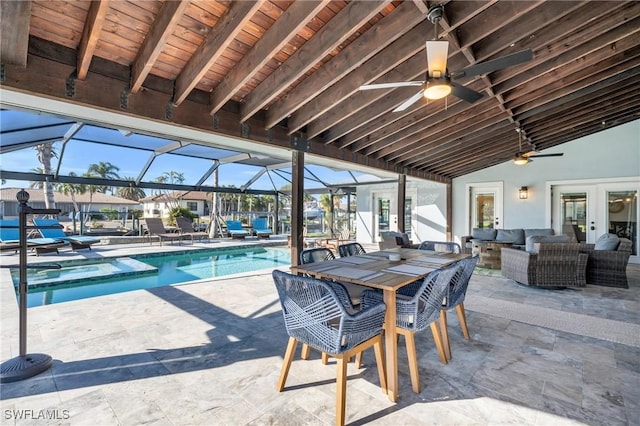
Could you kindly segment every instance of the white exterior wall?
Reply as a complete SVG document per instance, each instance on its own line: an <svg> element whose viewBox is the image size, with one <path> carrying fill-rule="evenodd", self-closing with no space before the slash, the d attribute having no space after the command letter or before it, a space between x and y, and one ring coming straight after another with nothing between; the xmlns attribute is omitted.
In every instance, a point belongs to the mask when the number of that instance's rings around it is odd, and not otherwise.
<svg viewBox="0 0 640 426"><path fill-rule="evenodd" d="M406 186L406 197L412 199L412 218L411 223L406 223L407 230L411 225L411 237L414 242L426 240L437 240L442 241L446 240L446 185L430 181L416 180L408 180ZM382 196L390 199L390 230L397 230L397 197L398 189L397 184L381 184L377 185L364 185L357 188L356 238L359 242L366 243L379 242L379 233L376 227L376 196Z"/></svg>

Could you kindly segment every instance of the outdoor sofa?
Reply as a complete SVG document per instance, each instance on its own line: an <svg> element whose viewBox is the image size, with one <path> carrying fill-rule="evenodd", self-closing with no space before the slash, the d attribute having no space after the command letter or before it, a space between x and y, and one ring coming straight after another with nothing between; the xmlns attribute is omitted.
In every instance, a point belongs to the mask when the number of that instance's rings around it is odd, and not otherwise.
<svg viewBox="0 0 640 426"><path fill-rule="evenodd" d="M509 229L479 228L473 228L471 235L461 237L461 246L464 253L471 253L473 240L490 241L512 243L514 248L525 249L527 238L533 236L552 236L556 234L552 228L529 228L525 229L521 228Z"/></svg>

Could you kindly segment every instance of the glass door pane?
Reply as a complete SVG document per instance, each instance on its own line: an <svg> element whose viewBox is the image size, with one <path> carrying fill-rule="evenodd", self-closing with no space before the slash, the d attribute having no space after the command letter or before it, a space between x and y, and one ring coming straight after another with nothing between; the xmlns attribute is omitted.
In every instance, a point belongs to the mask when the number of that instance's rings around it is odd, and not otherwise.
<svg viewBox="0 0 640 426"><path fill-rule="evenodd" d="M495 220L495 196L494 192L486 193L475 192L474 203L475 204L474 211L473 228L494 228Z"/></svg>
<svg viewBox="0 0 640 426"><path fill-rule="evenodd" d="M405 231L409 236L410 238L411 234L412 222L412 199L410 198L406 198L405 200L404 219Z"/></svg>
<svg viewBox="0 0 640 426"><path fill-rule="evenodd" d="M381 198L378 201L378 223L380 232L385 231L390 231L389 225L390 213L390 200Z"/></svg>
<svg viewBox="0 0 640 426"><path fill-rule="evenodd" d="M627 238L633 242L633 249L632 254L637 256L637 217L638 213L637 209L638 199L638 195L637 191L608 191L607 196L608 205L607 212L607 220L609 233L618 235L621 238Z"/></svg>
<svg viewBox="0 0 640 426"><path fill-rule="evenodd" d="M562 232L568 235L575 235L578 241L582 242L586 241L587 223L587 192L564 192L560 194L561 220Z"/></svg>

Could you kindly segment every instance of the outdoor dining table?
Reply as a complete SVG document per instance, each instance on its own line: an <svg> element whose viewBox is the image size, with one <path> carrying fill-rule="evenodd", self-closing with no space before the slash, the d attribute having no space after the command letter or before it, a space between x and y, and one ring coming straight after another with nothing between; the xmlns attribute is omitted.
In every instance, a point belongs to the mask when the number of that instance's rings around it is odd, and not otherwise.
<svg viewBox="0 0 640 426"><path fill-rule="evenodd" d="M327 261L300 265L291 267L292 273L309 275L317 278L351 283L382 290L386 309L384 326L387 384L388 397L392 402L396 402L398 397L398 370L397 347L396 312L396 291L402 287L424 278L434 270L443 268L459 260L470 257L470 254L437 253L425 250L396 248L386 250L366 253L362 255L345 257ZM400 254L400 260L395 262L388 259L390 254Z"/></svg>

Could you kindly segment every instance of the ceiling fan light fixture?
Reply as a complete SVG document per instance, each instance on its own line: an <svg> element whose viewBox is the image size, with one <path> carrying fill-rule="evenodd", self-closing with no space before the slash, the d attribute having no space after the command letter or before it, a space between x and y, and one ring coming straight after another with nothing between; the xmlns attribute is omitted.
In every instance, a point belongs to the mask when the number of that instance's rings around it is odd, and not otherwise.
<svg viewBox="0 0 640 426"><path fill-rule="evenodd" d="M528 158L521 155L519 155L514 158L514 163L517 165L525 165L530 161Z"/></svg>
<svg viewBox="0 0 640 426"><path fill-rule="evenodd" d="M424 97L431 100L436 100L441 99L447 96L451 93L451 87L449 83L445 81L437 81L432 82L428 82L423 94Z"/></svg>

